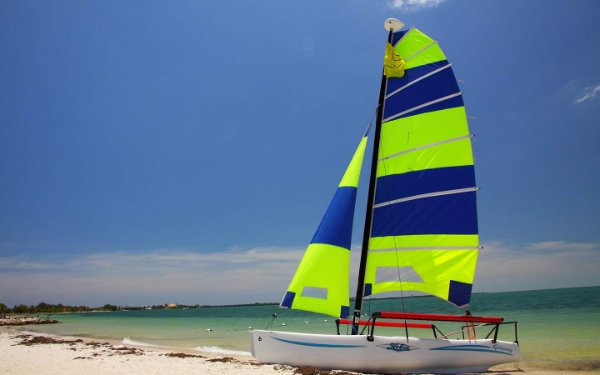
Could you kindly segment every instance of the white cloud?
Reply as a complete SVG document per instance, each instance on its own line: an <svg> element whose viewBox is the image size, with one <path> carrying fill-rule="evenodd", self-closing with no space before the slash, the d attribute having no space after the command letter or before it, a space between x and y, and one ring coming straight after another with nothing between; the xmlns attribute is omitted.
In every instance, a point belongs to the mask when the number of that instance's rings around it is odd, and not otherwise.
<svg viewBox="0 0 600 375"><path fill-rule="evenodd" d="M594 100L598 93L600 93L600 83L599 83L594 86L592 86L586 87L583 91L574 101L575 104L580 104L589 101Z"/></svg>
<svg viewBox="0 0 600 375"><path fill-rule="evenodd" d="M598 271L600 264L600 243L572 243L564 241L544 241L531 244L520 245L510 244L499 241L492 241L484 244L484 250L480 253L476 275L475 287L476 291L498 291L525 290L600 285L600 275Z"/></svg>
<svg viewBox="0 0 600 375"><path fill-rule="evenodd" d="M19 303L36 304L42 301L50 303L81 304L96 306L108 303L123 305L138 305L168 303L203 304L224 304L278 301L284 293L304 252L305 248L281 247L262 247L247 249L234 249L218 252L201 252L178 249L163 249L140 253L109 252L67 257L28 258L20 256L0 258L0 302L10 305ZM488 292L600 285L600 243L545 241L520 245L497 241L486 242L480 254L475 283L475 292ZM354 247L351 253L351 275L350 292L354 295L360 248Z"/></svg>
<svg viewBox="0 0 600 375"><path fill-rule="evenodd" d="M595 243L578 243L562 241L544 241L530 244L527 247L528 250L541 251L573 251L577 252L598 249L599 245Z"/></svg>
<svg viewBox="0 0 600 375"><path fill-rule="evenodd" d="M392 0L388 3L390 7L406 12L414 12L425 9L436 7L447 0Z"/></svg>
<svg viewBox="0 0 600 375"><path fill-rule="evenodd" d="M181 250L158 250L140 254L107 252L68 258L24 259L20 257L0 258L0 302L10 305L17 303L35 304L39 302L98 305L106 303L125 304L150 304L167 302L211 304L265 301L275 301L282 296L305 249L290 248L264 247L244 250L233 250L205 253Z"/></svg>

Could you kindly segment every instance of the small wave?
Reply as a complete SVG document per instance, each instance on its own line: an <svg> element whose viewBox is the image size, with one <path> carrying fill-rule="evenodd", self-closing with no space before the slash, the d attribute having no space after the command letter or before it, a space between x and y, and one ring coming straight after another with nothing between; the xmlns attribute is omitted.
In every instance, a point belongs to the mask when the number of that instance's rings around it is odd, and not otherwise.
<svg viewBox="0 0 600 375"><path fill-rule="evenodd" d="M193 349L196 351L218 354L233 355L237 355L250 356L251 354L250 352L242 351L238 351L225 349L215 346L200 346Z"/></svg>
<svg viewBox="0 0 600 375"><path fill-rule="evenodd" d="M126 338L123 338L122 343L124 345L140 346L153 347L158 347L158 345L155 345L147 343L136 341L128 337L124 337Z"/></svg>

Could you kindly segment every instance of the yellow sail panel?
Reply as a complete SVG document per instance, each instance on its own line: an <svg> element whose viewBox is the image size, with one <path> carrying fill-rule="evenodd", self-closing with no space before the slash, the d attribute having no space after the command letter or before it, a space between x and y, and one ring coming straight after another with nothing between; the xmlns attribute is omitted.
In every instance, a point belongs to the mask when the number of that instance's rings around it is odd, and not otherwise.
<svg viewBox="0 0 600 375"><path fill-rule="evenodd" d="M285 306L285 297L282 305L290 308L320 313L332 316L339 317L349 312L342 313L343 307L349 308L349 271L350 253L347 249L325 244L310 244L286 293L287 299L293 293L294 297L289 306Z"/></svg>
<svg viewBox="0 0 600 375"><path fill-rule="evenodd" d="M391 236L370 238L369 251L380 250L386 250L400 248L429 248L433 247L442 248L476 248L479 246L478 235L459 235L455 234L439 235L417 235Z"/></svg>
<svg viewBox="0 0 600 375"><path fill-rule="evenodd" d="M392 155L378 163L377 174L378 177L430 169L458 166L462 166L473 165L473 160L470 137L431 146L426 148L417 149L396 155Z"/></svg>
<svg viewBox="0 0 600 375"><path fill-rule="evenodd" d="M365 136L361 141L339 185L339 187L347 186L348 187L353 187L357 188L359 182L361 169L362 167L364 155L367 143L368 137Z"/></svg>
<svg viewBox="0 0 600 375"><path fill-rule="evenodd" d="M466 116L464 107L456 107L437 111L423 113L414 116L404 117L389 122L383 123L381 131L381 140L379 150L379 158L382 159L403 152L425 147L457 138L469 136L469 131L466 120Z"/></svg>
<svg viewBox="0 0 600 375"><path fill-rule="evenodd" d="M403 290L419 291L436 296L449 301L450 284L455 283L461 283L465 285L472 285L477 259L478 251L473 249L465 250L446 250L440 249L438 250L406 250L374 251L370 251L365 279L368 294L373 294ZM396 266L400 271L396 280L378 277L378 273L391 266ZM406 277L411 279L403 280L403 271Z"/></svg>
<svg viewBox="0 0 600 375"><path fill-rule="evenodd" d="M428 36L416 28L412 28L394 47L396 53L403 57L405 61L404 68L408 69L445 60L446 58L443 52L437 43Z"/></svg>

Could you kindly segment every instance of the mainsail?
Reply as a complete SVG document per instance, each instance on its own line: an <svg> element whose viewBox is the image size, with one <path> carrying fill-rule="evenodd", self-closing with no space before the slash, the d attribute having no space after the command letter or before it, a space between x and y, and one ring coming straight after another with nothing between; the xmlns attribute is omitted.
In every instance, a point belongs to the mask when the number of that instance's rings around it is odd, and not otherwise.
<svg viewBox="0 0 600 375"><path fill-rule="evenodd" d="M367 135L365 134L354 155L318 228L289 286L280 306L320 313L343 318L347 318L349 314L349 286L350 252L354 211L361 168L367 142Z"/></svg>
<svg viewBox="0 0 600 375"><path fill-rule="evenodd" d="M436 42L416 28L394 34L392 40L395 52L404 59L404 77L387 78L377 168L377 175L371 232L364 285L364 296L385 292L414 290L437 296L460 307L469 304L479 246L475 193L476 189L471 142L462 96L450 64Z"/></svg>

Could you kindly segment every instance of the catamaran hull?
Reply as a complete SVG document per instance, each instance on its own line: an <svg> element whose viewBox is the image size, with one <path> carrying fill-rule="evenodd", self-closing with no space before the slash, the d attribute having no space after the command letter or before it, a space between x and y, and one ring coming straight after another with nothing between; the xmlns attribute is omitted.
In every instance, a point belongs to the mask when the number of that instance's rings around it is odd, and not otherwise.
<svg viewBox="0 0 600 375"><path fill-rule="evenodd" d="M295 366L308 366L326 369L334 369L365 372L394 373L445 373L482 372L497 364L520 361L522 357L519 348L515 343L499 341L493 343L491 339L481 340L424 339L400 336L374 336L374 341L368 341L365 335L328 335L256 330L250 333L252 355L260 362L284 364Z"/></svg>

